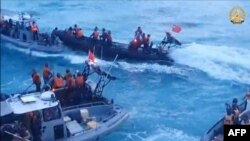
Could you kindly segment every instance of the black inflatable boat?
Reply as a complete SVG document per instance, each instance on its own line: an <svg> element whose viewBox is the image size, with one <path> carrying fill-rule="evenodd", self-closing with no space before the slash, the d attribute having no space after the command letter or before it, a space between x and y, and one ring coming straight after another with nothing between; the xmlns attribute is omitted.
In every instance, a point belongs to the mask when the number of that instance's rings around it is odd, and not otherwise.
<svg viewBox="0 0 250 141"><path fill-rule="evenodd" d="M135 51L130 49L131 43L129 44L120 43L116 42L112 42L112 45L108 45L105 41L99 40L96 42L91 38L86 36L80 39L73 35L68 35L66 31L58 31L56 34L63 43L70 48L74 50L80 50L86 52L90 50L94 51L95 56L96 56L103 59L111 59L115 58L116 54L117 56L118 54L120 59L130 60L141 61L153 61L171 65L173 63L173 59L169 56L168 50L161 50L163 46L159 46L156 48L151 48L149 52L144 51L144 49L140 47Z"/></svg>

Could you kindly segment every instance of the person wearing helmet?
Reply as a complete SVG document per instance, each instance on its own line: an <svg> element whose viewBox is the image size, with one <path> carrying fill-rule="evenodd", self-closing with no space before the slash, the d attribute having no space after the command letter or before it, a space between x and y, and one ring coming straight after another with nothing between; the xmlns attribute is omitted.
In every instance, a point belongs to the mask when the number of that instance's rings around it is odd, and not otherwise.
<svg viewBox="0 0 250 141"><path fill-rule="evenodd" d="M94 29L94 31L91 35L90 38L91 36L93 40L97 41L99 36L98 28L97 25Z"/></svg>
<svg viewBox="0 0 250 141"><path fill-rule="evenodd" d="M164 38L161 43L164 45L169 44L181 45L181 43L176 39L172 36L170 32L166 32L166 36Z"/></svg>
<svg viewBox="0 0 250 141"><path fill-rule="evenodd" d="M33 21L31 26L31 30L33 35L33 40L35 40L33 41L38 40L38 33L39 29L36 23L34 22L36 21Z"/></svg>
<svg viewBox="0 0 250 141"><path fill-rule="evenodd" d="M56 26L55 28L51 33L51 42L52 46L54 43L55 45L56 33L58 30L58 28Z"/></svg>
<svg viewBox="0 0 250 141"><path fill-rule="evenodd" d="M144 50L145 52L149 52L150 50L150 34L147 34L147 36L144 35L142 39L143 40L142 43L143 41Z"/></svg>
<svg viewBox="0 0 250 141"><path fill-rule="evenodd" d="M68 81L66 80L68 79L70 74L71 74L69 68L68 70L67 68L64 76L64 80Z"/></svg>
<svg viewBox="0 0 250 141"><path fill-rule="evenodd" d="M105 28L103 28L102 31L102 35L100 37L100 41L101 39L104 43L106 40L108 35Z"/></svg>
<svg viewBox="0 0 250 141"><path fill-rule="evenodd" d="M53 88L56 89L61 88L65 85L64 84L63 78L62 78L60 73L57 73L57 75L55 79L54 80Z"/></svg>
<svg viewBox="0 0 250 141"><path fill-rule="evenodd" d="M250 112L250 90L249 90L246 95L244 99L245 99L244 102L244 111L242 111L242 114L241 112L240 117L248 112Z"/></svg>
<svg viewBox="0 0 250 141"><path fill-rule="evenodd" d="M48 84L47 83L49 80L52 74L47 63L46 63L43 69L43 74L44 84Z"/></svg>
<svg viewBox="0 0 250 141"><path fill-rule="evenodd" d="M107 34L107 46L110 47L112 46L112 35L110 29Z"/></svg>
<svg viewBox="0 0 250 141"><path fill-rule="evenodd" d="M174 39L173 37L172 37L170 32L166 32L166 35L162 41L162 44L169 44L167 43L172 44Z"/></svg>
<svg viewBox="0 0 250 141"><path fill-rule="evenodd" d="M136 39L139 35L139 38L143 32L142 31L141 27L139 25L137 29L135 32L135 37Z"/></svg>
<svg viewBox="0 0 250 141"><path fill-rule="evenodd" d="M76 87L80 88L81 86L82 88L85 82L83 75L79 72L78 72L76 77L75 82Z"/></svg>
<svg viewBox="0 0 250 141"><path fill-rule="evenodd" d="M239 107L237 98L234 98L232 102L231 111L232 116L233 114L233 118L234 124L238 124L239 122L239 118L240 112L241 112Z"/></svg>
<svg viewBox="0 0 250 141"><path fill-rule="evenodd" d="M41 90L41 79L37 71L36 72L35 68L32 74L33 85L34 83L36 86L36 92L40 92Z"/></svg>
<svg viewBox="0 0 250 141"><path fill-rule="evenodd" d="M73 30L73 34L76 35L76 34L79 29L77 25L78 24L75 24Z"/></svg>

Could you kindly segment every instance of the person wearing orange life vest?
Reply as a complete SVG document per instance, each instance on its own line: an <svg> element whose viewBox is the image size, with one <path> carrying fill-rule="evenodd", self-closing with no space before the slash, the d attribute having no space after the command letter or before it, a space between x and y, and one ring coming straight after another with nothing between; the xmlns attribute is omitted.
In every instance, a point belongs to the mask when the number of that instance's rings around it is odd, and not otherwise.
<svg viewBox="0 0 250 141"><path fill-rule="evenodd" d="M100 41L101 39L104 43L106 40L108 35L105 28L103 28L102 31L102 35L100 35Z"/></svg>
<svg viewBox="0 0 250 141"><path fill-rule="evenodd" d="M34 83L36 86L36 92L40 92L41 90L41 79L37 71L35 69L32 74L33 85Z"/></svg>
<svg viewBox="0 0 250 141"><path fill-rule="evenodd" d="M66 87L71 90L74 88L75 84L75 82L71 74L69 72L68 77L66 80Z"/></svg>
<svg viewBox="0 0 250 141"><path fill-rule="evenodd" d="M39 30L37 24L33 21L31 26L31 30L33 34L33 40L38 40L38 32Z"/></svg>
<svg viewBox="0 0 250 141"><path fill-rule="evenodd" d="M63 102L65 102L65 104L70 104L71 101L72 103L72 96L74 96L72 92L74 91L75 83L74 79L71 74L70 71L67 75L66 81L66 85L67 89L65 94L63 96Z"/></svg>
<svg viewBox="0 0 250 141"><path fill-rule="evenodd" d="M66 31L68 36L72 36L73 35L73 31L72 27L68 27L70 28Z"/></svg>
<svg viewBox="0 0 250 141"><path fill-rule="evenodd" d="M73 34L75 34L76 36L76 34L79 29L77 25L78 24L75 24L73 30Z"/></svg>
<svg viewBox="0 0 250 141"><path fill-rule="evenodd" d="M55 28L51 33L51 41L52 45L54 45L56 40L56 36L57 38L56 34L57 30L58 32L58 28L56 26Z"/></svg>
<svg viewBox="0 0 250 141"><path fill-rule="evenodd" d="M98 27L96 27L95 26L94 31L91 35L90 38L91 36L94 42L98 41L99 34L98 29Z"/></svg>
<svg viewBox="0 0 250 141"><path fill-rule="evenodd" d="M107 40L107 46L110 47L112 46L112 36L111 31L108 31Z"/></svg>
<svg viewBox="0 0 250 141"><path fill-rule="evenodd" d="M83 75L79 72L78 71L76 78L75 79L75 83L76 87L78 87L79 88L84 86L85 82Z"/></svg>
<svg viewBox="0 0 250 141"><path fill-rule="evenodd" d="M82 33L81 28L78 28L76 31L76 36L78 39L82 39L83 37L83 31Z"/></svg>
<svg viewBox="0 0 250 141"><path fill-rule="evenodd" d="M139 49L141 45L141 41L140 36L137 36L132 42L132 49L136 52L138 52L138 47Z"/></svg>
<svg viewBox="0 0 250 141"><path fill-rule="evenodd" d="M53 89L56 89L64 87L64 83L63 79L60 74L61 73L57 73L57 75L55 79L54 80Z"/></svg>
<svg viewBox="0 0 250 141"><path fill-rule="evenodd" d="M48 84L47 83L52 73L51 72L47 63L46 63L43 69L43 74L44 84Z"/></svg>
<svg viewBox="0 0 250 141"><path fill-rule="evenodd" d="M66 82L69 78L70 73L71 74L69 69L66 69L66 72L64 76L64 79Z"/></svg>
<svg viewBox="0 0 250 141"><path fill-rule="evenodd" d="M145 52L149 52L150 48L150 44L149 46L150 42L150 35L149 33L146 37L144 33L142 40L142 43L144 48L143 48Z"/></svg>
<svg viewBox="0 0 250 141"><path fill-rule="evenodd" d="M143 32L142 31L141 27L139 25L137 29L135 32L135 37L136 39L139 35L139 38Z"/></svg>

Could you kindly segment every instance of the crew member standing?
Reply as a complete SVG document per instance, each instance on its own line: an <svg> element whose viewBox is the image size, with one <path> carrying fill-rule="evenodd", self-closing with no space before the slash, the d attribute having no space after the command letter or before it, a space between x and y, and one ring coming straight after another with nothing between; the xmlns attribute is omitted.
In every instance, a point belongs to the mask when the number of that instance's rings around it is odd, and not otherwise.
<svg viewBox="0 0 250 141"><path fill-rule="evenodd" d="M39 75L36 70L34 70L32 76L33 84L37 85L36 86L36 92L40 92L41 90L41 79Z"/></svg>
<svg viewBox="0 0 250 141"><path fill-rule="evenodd" d="M49 80L52 73L51 72L47 63L46 63L43 70L43 74L44 84L47 84Z"/></svg>
<svg viewBox="0 0 250 141"><path fill-rule="evenodd" d="M145 52L149 52L150 51L149 47L150 39L150 34L148 34L148 35L143 37L143 42L144 50Z"/></svg>
<svg viewBox="0 0 250 141"><path fill-rule="evenodd" d="M112 46L112 36L111 31L108 31L107 40L107 46L110 47Z"/></svg>
<svg viewBox="0 0 250 141"><path fill-rule="evenodd" d="M90 38L91 36L95 44L98 40L99 35L98 28L99 27L95 27L94 30L95 31L91 34Z"/></svg>
<svg viewBox="0 0 250 141"><path fill-rule="evenodd" d="M108 35L104 27L102 30L102 36L101 34L100 38L104 43L106 40Z"/></svg>
<svg viewBox="0 0 250 141"><path fill-rule="evenodd" d="M55 44L56 34L56 33L58 30L57 26L52 32L51 35L51 42L53 46Z"/></svg>
<svg viewBox="0 0 250 141"><path fill-rule="evenodd" d="M64 93L64 97L63 99L66 104L70 104L74 103L74 95L73 90L74 92L75 83L74 79L70 73L69 73L67 78L66 80L66 84L67 90L65 94Z"/></svg>
<svg viewBox="0 0 250 141"><path fill-rule="evenodd" d="M62 88L64 85L63 79L60 74L61 73L57 73L57 75L55 79L54 78L54 83L53 88L55 89Z"/></svg>
<svg viewBox="0 0 250 141"><path fill-rule="evenodd" d="M76 87L80 88L83 87L84 83L84 79L83 75L79 72L78 71L77 76L75 80L75 83Z"/></svg>
<svg viewBox="0 0 250 141"><path fill-rule="evenodd" d="M38 30L39 30L37 25L33 20L31 27L32 32L33 36L33 40L36 41L34 40L38 40Z"/></svg>
<svg viewBox="0 0 250 141"><path fill-rule="evenodd" d="M80 72L78 72L76 77L75 79L75 83L77 94L76 92L73 99L74 103L80 103L80 102L83 98L84 94L85 96L84 89L85 80L83 76Z"/></svg>

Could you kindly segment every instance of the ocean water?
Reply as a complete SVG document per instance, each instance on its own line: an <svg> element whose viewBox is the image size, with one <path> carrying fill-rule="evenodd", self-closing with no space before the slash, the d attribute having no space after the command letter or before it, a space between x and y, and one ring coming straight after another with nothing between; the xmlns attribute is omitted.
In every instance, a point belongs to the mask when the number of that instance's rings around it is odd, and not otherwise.
<svg viewBox="0 0 250 141"><path fill-rule="evenodd" d="M104 94L106 97L114 99L116 103L125 107L130 115L129 119L111 134L105 137L102 141L198 141L205 131L224 115L225 111L224 102L230 102L235 97L241 100L248 88L250 83L250 3L245 1L205 1L201 2L195 1L115 1L111 0L97 1L63 0L48 0L44 1L40 0L32 1L27 0L23 1L19 0L1 0L1 8L19 11L30 11L39 19L38 22L41 31L50 31L56 26L62 30L76 23L83 29L85 35L89 35L96 25L100 28L104 27L111 30L115 41L127 43L132 39L134 32L138 25L142 26L143 31L151 34L152 40L159 41L164 37L165 31L169 31L174 23L182 27L182 33L173 33L173 35L183 43L183 47L174 50L171 55L177 63L170 67L155 63L139 62L128 62L121 60L114 64L108 61L98 60L98 63L105 69L113 66L111 73L120 78L106 87ZM84 61L87 57L85 53L68 50L62 54L57 55L35 52L30 56L27 50L19 49L13 49L14 45L3 42L1 44L1 93L11 93L23 91L31 84L31 72L35 68L42 72L43 65L48 62L54 72L59 72L64 73L65 69L69 68L73 71L77 69L81 69ZM240 25L233 25L229 20L229 12L232 7L237 5L241 6L247 14L245 22Z"/></svg>

